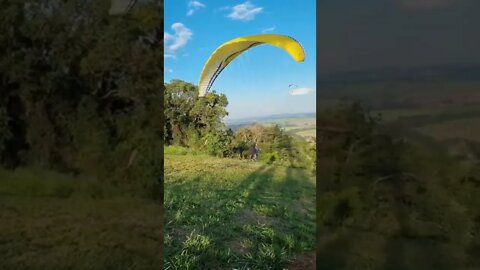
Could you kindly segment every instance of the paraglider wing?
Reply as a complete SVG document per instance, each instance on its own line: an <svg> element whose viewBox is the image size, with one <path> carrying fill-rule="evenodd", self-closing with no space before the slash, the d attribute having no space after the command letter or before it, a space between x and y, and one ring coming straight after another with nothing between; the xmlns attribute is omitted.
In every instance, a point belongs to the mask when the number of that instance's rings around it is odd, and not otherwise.
<svg viewBox="0 0 480 270"><path fill-rule="evenodd" d="M293 57L295 61L300 62L304 61L305 55L303 48L300 43L291 37L283 35L273 34L264 34L260 35L255 35L237 38L224 43L213 52L205 64L200 77L199 86L199 96L204 96L210 89L215 80L227 65L242 53L254 47L264 44L272 45L283 49Z"/></svg>

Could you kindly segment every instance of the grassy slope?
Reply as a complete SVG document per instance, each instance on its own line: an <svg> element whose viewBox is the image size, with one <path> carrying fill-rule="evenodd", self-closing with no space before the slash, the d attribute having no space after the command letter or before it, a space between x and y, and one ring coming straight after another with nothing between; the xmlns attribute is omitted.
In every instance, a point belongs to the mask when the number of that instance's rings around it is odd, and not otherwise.
<svg viewBox="0 0 480 270"><path fill-rule="evenodd" d="M320 256L317 259L317 269L346 270L352 269L385 270L402 270L406 269L419 270L448 270L452 269L471 270L478 269L473 262L467 263L465 251L449 243L433 239L423 238L410 238L394 235L390 235L369 231L363 231L359 229L344 229L339 230L335 233L325 232L320 235L318 246Z"/></svg>
<svg viewBox="0 0 480 270"><path fill-rule="evenodd" d="M314 126L313 128L309 128L294 130L290 131L294 134L303 137L316 137L316 129Z"/></svg>
<svg viewBox="0 0 480 270"><path fill-rule="evenodd" d="M78 183L82 180L71 177L37 170L24 169L14 172L0 171L0 269L157 269L161 261L160 242L163 223L161 217L160 206L150 201L119 194L113 196L100 192L98 188L83 188Z"/></svg>
<svg viewBox="0 0 480 270"><path fill-rule="evenodd" d="M303 170L272 166L246 161L199 156L165 154L165 208L166 214L165 237L166 267L173 269L248 269L283 269L295 256L315 249L315 179Z"/></svg>

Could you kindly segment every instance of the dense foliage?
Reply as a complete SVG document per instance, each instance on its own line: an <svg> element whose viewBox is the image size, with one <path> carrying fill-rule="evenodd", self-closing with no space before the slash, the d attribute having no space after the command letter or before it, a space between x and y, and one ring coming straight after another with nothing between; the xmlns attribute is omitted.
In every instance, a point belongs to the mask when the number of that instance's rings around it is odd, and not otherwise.
<svg viewBox="0 0 480 270"><path fill-rule="evenodd" d="M192 84L178 80L173 80L165 85L165 142L169 145L179 145L193 149L216 156L246 159L250 157L252 145L256 142L260 150L260 160L270 163L296 167L302 167L314 170L315 160L315 145L300 138L295 138L288 134L278 126L264 126L258 124L241 128L235 132L225 126L222 120L227 114L226 107L228 103L226 96L212 92L201 98L198 97L198 88Z"/></svg>
<svg viewBox="0 0 480 270"><path fill-rule="evenodd" d="M329 111L318 112L320 135L318 141L318 172L317 176L318 194L317 222L320 238L330 235L336 231L346 230L350 236L347 241L354 241L359 234L372 233L386 239L392 239L396 246L401 246L403 239L413 242L435 241L437 249L441 245L445 245L455 251L449 252L443 259L457 262L456 267L474 262L474 253L480 249L480 202L478 198L480 178L478 158L470 160L463 160L453 157L442 147L433 148L413 138L390 135L379 118L374 118L358 104ZM397 250L392 256L406 263L408 258L401 259L401 251ZM369 253L370 259L382 261L373 254ZM433 252L434 245L423 252ZM337 254L347 254L343 251Z"/></svg>
<svg viewBox="0 0 480 270"><path fill-rule="evenodd" d="M23 166L39 166L63 172L87 174L96 178L142 189L155 184L161 175L163 138L162 121L163 105L163 55L162 37L163 25L163 7L155 3L139 3L136 11L125 16L108 16L110 1L59 0L37 1L1 1L0 24L0 164L8 169Z"/></svg>

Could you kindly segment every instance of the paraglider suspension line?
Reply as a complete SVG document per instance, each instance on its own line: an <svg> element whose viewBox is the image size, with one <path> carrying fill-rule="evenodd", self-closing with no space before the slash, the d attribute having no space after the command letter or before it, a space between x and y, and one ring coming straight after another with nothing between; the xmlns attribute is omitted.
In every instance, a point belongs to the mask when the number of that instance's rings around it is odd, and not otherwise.
<svg viewBox="0 0 480 270"><path fill-rule="evenodd" d="M225 63L229 63L230 59L243 52L257 45L263 43L261 42L254 42L246 48L239 51L231 54L220 63L211 79L210 80L207 86L206 91L208 92L210 89L213 83L226 66Z"/></svg>

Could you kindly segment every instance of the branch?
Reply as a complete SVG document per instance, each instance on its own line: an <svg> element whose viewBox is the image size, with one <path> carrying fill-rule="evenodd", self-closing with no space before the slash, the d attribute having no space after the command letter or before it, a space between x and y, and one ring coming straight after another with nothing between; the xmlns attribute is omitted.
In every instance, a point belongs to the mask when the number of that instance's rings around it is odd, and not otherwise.
<svg viewBox="0 0 480 270"><path fill-rule="evenodd" d="M360 143L364 141L369 138L379 135L382 135L378 133L373 133L369 135L356 141L350 145L347 155L347 156L344 163L345 166L349 163L350 157L352 154L355 147Z"/></svg>
<svg viewBox="0 0 480 270"><path fill-rule="evenodd" d="M116 90L111 90L104 95L105 96L100 97L100 99L104 99L114 94L118 93L118 91Z"/></svg>
<svg viewBox="0 0 480 270"><path fill-rule="evenodd" d="M134 149L131 154L127 165L126 169L128 169L132 166L138 151L135 149Z"/></svg>
<svg viewBox="0 0 480 270"><path fill-rule="evenodd" d="M405 177L410 178L418 182L420 181L420 178L416 175L412 173L406 172L402 172L400 173L394 174L377 178L372 184L375 188L377 184L381 182L398 176L402 176Z"/></svg>

